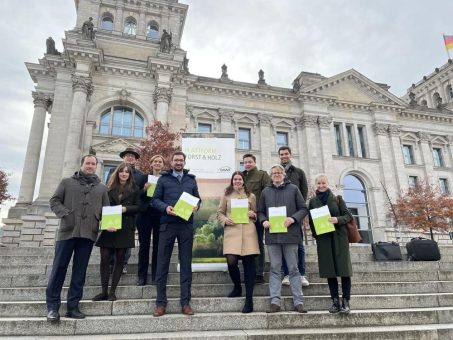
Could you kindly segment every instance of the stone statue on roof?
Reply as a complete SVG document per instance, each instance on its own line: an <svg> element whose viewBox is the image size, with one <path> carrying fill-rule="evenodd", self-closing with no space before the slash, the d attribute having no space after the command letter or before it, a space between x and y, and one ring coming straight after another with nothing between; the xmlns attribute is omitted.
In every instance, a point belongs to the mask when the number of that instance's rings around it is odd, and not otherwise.
<svg viewBox="0 0 453 340"><path fill-rule="evenodd" d="M93 18L91 17L89 17L89 19L83 23L82 28L82 38L88 40L93 40L95 35L94 29Z"/></svg>

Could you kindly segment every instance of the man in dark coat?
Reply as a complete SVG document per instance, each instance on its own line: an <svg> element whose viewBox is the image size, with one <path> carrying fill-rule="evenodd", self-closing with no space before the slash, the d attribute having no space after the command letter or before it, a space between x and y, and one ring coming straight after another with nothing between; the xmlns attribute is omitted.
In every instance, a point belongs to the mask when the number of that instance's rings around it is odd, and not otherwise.
<svg viewBox="0 0 453 340"><path fill-rule="evenodd" d="M134 179L135 185L140 189L138 190L143 191L144 186L147 181L147 176L142 172L135 167L137 162L140 157L140 155L135 149L128 147L118 155L122 158L124 162L130 164L132 168L132 172ZM127 267L128 261L131 255L131 250L129 247L126 252L123 270L123 274L127 274ZM111 168L106 180L107 185L111 176L114 172L116 168ZM113 266L114 260L114 253L112 252L110 264ZM144 210L143 205L147 203L141 202L140 210ZM137 218L137 222L141 220L139 215Z"/></svg>
<svg viewBox="0 0 453 340"><path fill-rule="evenodd" d="M300 274L297 267L297 252L298 246L302 241L302 236L301 225L308 212L305 202L298 188L285 179L285 173L284 168L280 165L276 165L271 168L271 175L272 183L262 191L258 207L258 220L265 229L265 241L267 246L270 263L269 286L271 302L270 312L277 312L281 310L281 277L282 257L284 256L287 262L289 273L290 284L293 297L293 301L295 310L300 313L306 313L303 303L303 294L301 285ZM287 232L272 232L270 228L275 227L270 224L269 209L279 207L286 207L286 216L284 222L284 226Z"/></svg>
<svg viewBox="0 0 453 340"><path fill-rule="evenodd" d="M303 170L294 166L291 161L292 152L289 146L281 146L278 151L281 164L285 168L286 176L286 180L288 180L299 188L305 201L307 201L308 191L308 186L306 176ZM305 276L305 251L303 242L299 244L298 251L298 268L301 275L301 282L303 286L309 286L309 282ZM288 270L285 259L283 257L283 268L284 276L282 284L289 285L289 281Z"/></svg>
<svg viewBox="0 0 453 340"><path fill-rule="evenodd" d="M63 179L50 200L50 208L61 220L56 239L54 260L46 291L46 302L48 311L47 319L50 323L60 320L59 310L61 303L61 292L70 260L73 255L73 266L70 285L67 297L67 310L66 317L80 319L86 316L79 311L78 305L83 295L83 287L85 283L86 272L94 242L98 234L101 215L103 206L110 206L106 187L95 173L98 159L93 155L87 155L82 158L80 170L71 177Z"/></svg>
<svg viewBox="0 0 453 340"><path fill-rule="evenodd" d="M243 157L243 161L245 169L243 172L245 176L245 182L248 189L251 192L255 195L257 204L259 202L260 196L262 191L271 181L267 172L260 170L256 167L256 157L251 154L245 154ZM255 284L264 284L264 272L265 252L263 240L264 230L260 223L256 222L255 225L257 231L258 237L258 241L260 253L256 258L256 273Z"/></svg>
<svg viewBox="0 0 453 340"><path fill-rule="evenodd" d="M158 253L158 261L156 273L156 283L157 289L156 306L153 315L157 317L164 315L166 311L167 299L166 288L170 261L174 245L175 239L178 239L180 269L180 278L181 294L180 301L183 314L188 315L194 314L190 306L192 274L192 249L194 232L193 229L193 213L187 222L175 214L174 207L184 191L193 196L200 198L197 183L194 175L188 173L184 168L186 157L184 153L179 151L172 154L171 165L172 169L168 172L163 172L158 181L152 200L152 205L162 213L160 223ZM201 201L199 201L198 206L193 207L193 212L197 211Z"/></svg>

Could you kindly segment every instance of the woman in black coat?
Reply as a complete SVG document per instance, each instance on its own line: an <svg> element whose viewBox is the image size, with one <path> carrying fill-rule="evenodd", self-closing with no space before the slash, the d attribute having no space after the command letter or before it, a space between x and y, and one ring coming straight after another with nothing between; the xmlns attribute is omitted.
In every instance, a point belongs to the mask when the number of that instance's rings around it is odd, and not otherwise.
<svg viewBox="0 0 453 340"><path fill-rule="evenodd" d="M346 224L351 218L344 201L340 196L337 197L330 191L327 177L323 175L318 175L315 180L316 190L316 196L309 200L309 210L327 205L331 216L328 221L335 225L335 231L319 235L317 235L310 215L309 221L312 234L316 239L318 258L319 273L321 278L327 278L330 292L333 303L329 311L331 313L349 313L350 309L349 302L350 298L352 270ZM340 305L337 277L341 277L343 295L342 296L342 305Z"/></svg>
<svg viewBox="0 0 453 340"><path fill-rule="evenodd" d="M112 301L116 300L115 292L123 270L125 254L127 249L135 247L135 219L139 209L140 203L139 190L135 185L131 166L126 163L122 163L116 169L109 181L108 186L108 194L111 206L122 205L122 225L121 229L117 230L113 228L101 231L96 244L100 249L101 258L100 263L101 280L102 292L94 297L93 301L107 300ZM112 250L115 252L115 262L113 267L111 288L108 293L108 287L110 272L110 254Z"/></svg>

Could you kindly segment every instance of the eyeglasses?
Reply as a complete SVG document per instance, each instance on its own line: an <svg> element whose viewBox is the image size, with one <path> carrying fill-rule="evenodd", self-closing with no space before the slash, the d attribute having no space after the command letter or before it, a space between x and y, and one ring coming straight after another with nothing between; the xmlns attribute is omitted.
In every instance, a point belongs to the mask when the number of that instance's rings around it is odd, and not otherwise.
<svg viewBox="0 0 453 340"><path fill-rule="evenodd" d="M272 172L271 175L275 176L276 175L283 175L283 172Z"/></svg>

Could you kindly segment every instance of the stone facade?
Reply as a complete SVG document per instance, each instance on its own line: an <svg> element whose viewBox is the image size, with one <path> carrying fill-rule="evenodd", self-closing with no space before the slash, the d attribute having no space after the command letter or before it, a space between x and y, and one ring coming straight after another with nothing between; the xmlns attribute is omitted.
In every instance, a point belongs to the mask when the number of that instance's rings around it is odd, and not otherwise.
<svg viewBox="0 0 453 340"><path fill-rule="evenodd" d="M9 213L2 243L25 246L44 246L53 244L53 236L58 222L48 211L48 201L60 180L78 169L81 156L94 149L99 159L98 175L102 177L105 169L119 163L118 153L126 147L137 145L145 133L145 127L154 119L169 122L175 131L195 132L202 128L214 132L237 133L236 159L238 169L244 153L257 155L258 167L265 170L278 161L277 146L283 141L292 148L294 163L304 169L311 183L318 173L327 173L336 192L345 192L345 178L352 175L361 182L366 193L366 205L357 208L358 215L366 216L369 226L369 240L384 240L399 237L392 228L383 184L393 199L408 186L410 180L427 178L435 185L441 180L451 187L453 179L453 115L449 108L452 101L447 85L453 70L450 62L423 81L413 86L402 99L393 95L385 84L376 83L352 69L331 77L302 71L288 89L265 84L263 73L256 84L235 81L229 78L224 67L219 78L200 77L189 73L186 52L180 46L188 6L175 0L165 1L79 0L77 4L77 28L65 32L64 51L59 55L47 54L36 63L26 63L29 73L36 85L33 95L35 106L18 203ZM34 192L46 113L50 114L49 131L39 192ZM96 31L94 40L83 38L81 28L88 17L93 17ZM172 34L170 51L161 52L159 36L164 29ZM437 91L442 99L442 107L432 106L433 91ZM433 159L433 151L442 159Z"/></svg>

